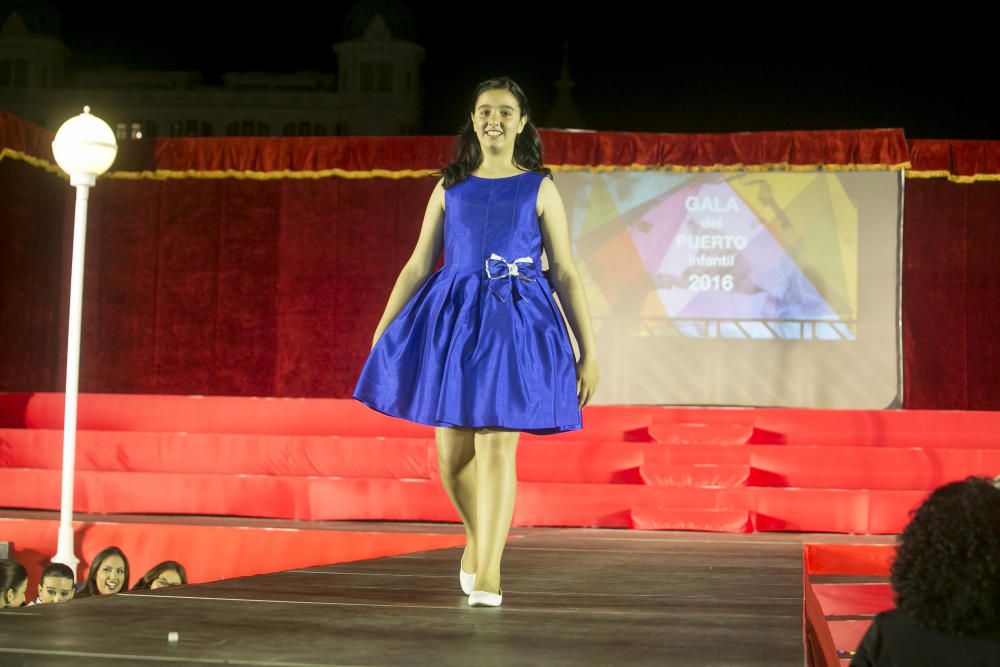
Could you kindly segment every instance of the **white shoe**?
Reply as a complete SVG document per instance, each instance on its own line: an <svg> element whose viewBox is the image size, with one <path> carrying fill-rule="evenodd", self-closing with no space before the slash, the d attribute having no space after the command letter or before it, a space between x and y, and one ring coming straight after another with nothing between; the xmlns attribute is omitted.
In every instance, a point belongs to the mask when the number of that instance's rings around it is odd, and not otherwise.
<svg viewBox="0 0 1000 667"><path fill-rule="evenodd" d="M469 597L468 604L473 607L482 606L496 607L501 605L502 597L502 588L499 593L496 594L484 591L473 591Z"/></svg>
<svg viewBox="0 0 1000 667"><path fill-rule="evenodd" d="M460 566L460 582L462 590L467 595L471 595L475 583L476 575L475 573L470 574L465 572Z"/></svg>

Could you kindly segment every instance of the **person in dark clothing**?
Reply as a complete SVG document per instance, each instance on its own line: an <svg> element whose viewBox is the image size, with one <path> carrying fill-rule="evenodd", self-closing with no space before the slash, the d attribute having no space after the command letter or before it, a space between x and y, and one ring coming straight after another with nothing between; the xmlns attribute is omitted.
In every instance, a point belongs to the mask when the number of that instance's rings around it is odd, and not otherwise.
<svg viewBox="0 0 1000 667"><path fill-rule="evenodd" d="M951 665L967 667L1000 667L1000 489L988 478L971 477L963 481L950 483L935 490L915 512L900 537L896 556L890 571L896 608L879 613L863 637L851 662L851 667L913 667Z"/></svg>

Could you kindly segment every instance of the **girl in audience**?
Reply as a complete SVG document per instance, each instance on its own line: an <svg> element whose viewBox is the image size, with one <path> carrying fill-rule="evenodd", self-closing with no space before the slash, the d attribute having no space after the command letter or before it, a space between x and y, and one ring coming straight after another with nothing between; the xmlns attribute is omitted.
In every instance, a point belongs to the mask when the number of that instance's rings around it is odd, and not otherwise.
<svg viewBox="0 0 1000 667"><path fill-rule="evenodd" d="M153 590L166 587L187 584L187 576L184 567L176 561L164 561L155 566L146 573L135 585L131 590Z"/></svg>
<svg viewBox="0 0 1000 667"><path fill-rule="evenodd" d="M28 581L27 572L23 565L15 561L7 559L0 559L0 608L20 607L24 604Z"/></svg>
<svg viewBox="0 0 1000 667"><path fill-rule="evenodd" d="M112 546L103 550L93 559L88 576L81 589L76 595L77 599L97 595L109 595L128 590L129 578L129 566L126 556L118 547Z"/></svg>
<svg viewBox="0 0 1000 667"><path fill-rule="evenodd" d="M33 604L63 603L74 598L74 576L72 570L67 566L61 563L50 563L43 572L38 586L37 597Z"/></svg>

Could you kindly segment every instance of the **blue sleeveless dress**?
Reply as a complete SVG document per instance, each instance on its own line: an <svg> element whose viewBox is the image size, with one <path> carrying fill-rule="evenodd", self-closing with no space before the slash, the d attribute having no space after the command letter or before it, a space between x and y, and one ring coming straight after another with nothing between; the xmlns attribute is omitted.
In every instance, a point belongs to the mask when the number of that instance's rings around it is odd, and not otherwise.
<svg viewBox="0 0 1000 667"><path fill-rule="evenodd" d="M473 176L445 190L444 250L446 264L432 274L385 330L369 354L352 396L369 407L388 415L431 426L503 427L543 436L583 428L576 390L575 358L564 322L541 266L542 241L535 201L544 175L531 171L494 180Z"/></svg>

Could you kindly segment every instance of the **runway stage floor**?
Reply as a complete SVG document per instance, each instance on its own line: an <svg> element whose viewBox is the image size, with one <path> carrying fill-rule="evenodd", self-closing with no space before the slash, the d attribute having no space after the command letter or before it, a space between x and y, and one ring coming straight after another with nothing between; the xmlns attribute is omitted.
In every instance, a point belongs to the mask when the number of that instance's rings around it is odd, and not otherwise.
<svg viewBox="0 0 1000 667"><path fill-rule="evenodd" d="M884 541L888 538L793 534L727 534L563 528L514 528L502 564L503 605L499 608L470 608L458 584L461 547L174 588L0 611L0 665L210 664L379 666L386 665L536 665L577 667L581 665L802 665L802 543L808 542ZM461 532L460 525L343 522L324 525L332 529ZM167 641L170 631L180 634L176 644Z"/></svg>

